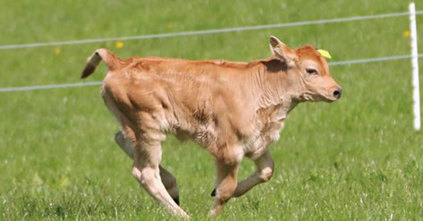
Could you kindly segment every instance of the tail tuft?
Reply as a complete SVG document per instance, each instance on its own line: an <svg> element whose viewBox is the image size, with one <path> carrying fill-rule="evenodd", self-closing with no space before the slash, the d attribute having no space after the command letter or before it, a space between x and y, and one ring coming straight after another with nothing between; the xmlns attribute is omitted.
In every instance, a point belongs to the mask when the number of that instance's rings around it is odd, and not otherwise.
<svg viewBox="0 0 423 221"><path fill-rule="evenodd" d="M109 70L113 70L119 67L121 63L121 60L112 53L106 49L97 49L87 60L86 65L82 73L81 77L82 79L87 77L91 75L95 70L99 63L103 60L107 65Z"/></svg>

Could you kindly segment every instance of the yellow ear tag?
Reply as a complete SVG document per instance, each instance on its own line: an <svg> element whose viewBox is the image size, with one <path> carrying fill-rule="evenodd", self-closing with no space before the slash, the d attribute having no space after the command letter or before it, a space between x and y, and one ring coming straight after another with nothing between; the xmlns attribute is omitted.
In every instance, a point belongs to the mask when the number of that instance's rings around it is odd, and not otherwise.
<svg viewBox="0 0 423 221"><path fill-rule="evenodd" d="M321 49L318 49L320 50L316 50L324 57L330 59L332 58L329 52L325 50Z"/></svg>

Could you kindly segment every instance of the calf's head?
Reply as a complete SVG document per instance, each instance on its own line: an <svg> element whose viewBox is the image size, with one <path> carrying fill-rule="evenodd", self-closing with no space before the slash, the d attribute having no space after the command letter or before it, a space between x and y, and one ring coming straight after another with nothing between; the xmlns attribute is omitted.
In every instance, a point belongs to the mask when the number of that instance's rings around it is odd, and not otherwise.
<svg viewBox="0 0 423 221"><path fill-rule="evenodd" d="M274 36L270 37L270 45L271 51L274 57L282 61L286 65L287 71L295 79L294 83L298 85L298 99L302 101L321 101L332 102L340 98L342 93L342 89L334 80L330 75L328 64L323 56L311 46L306 46L295 49L291 49Z"/></svg>

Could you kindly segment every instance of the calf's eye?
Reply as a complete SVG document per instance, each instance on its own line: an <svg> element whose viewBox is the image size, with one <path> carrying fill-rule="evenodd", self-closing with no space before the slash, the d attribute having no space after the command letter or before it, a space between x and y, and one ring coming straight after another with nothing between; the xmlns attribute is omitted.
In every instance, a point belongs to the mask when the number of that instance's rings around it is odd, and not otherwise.
<svg viewBox="0 0 423 221"><path fill-rule="evenodd" d="M317 70L313 68L310 68L306 69L306 72L309 74L314 74L312 75L317 74Z"/></svg>

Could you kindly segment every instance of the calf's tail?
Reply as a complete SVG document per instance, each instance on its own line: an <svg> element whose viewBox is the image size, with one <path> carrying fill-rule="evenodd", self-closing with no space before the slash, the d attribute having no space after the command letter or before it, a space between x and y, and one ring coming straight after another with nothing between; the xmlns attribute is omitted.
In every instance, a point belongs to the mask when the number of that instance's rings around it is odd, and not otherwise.
<svg viewBox="0 0 423 221"><path fill-rule="evenodd" d="M114 70L120 67L122 63L122 60L120 59L111 52L109 50L102 48L95 50L95 52L89 57L88 58L85 67L82 73L81 78L85 78L91 75L95 70L99 63L103 60L106 64L107 65L109 70Z"/></svg>

